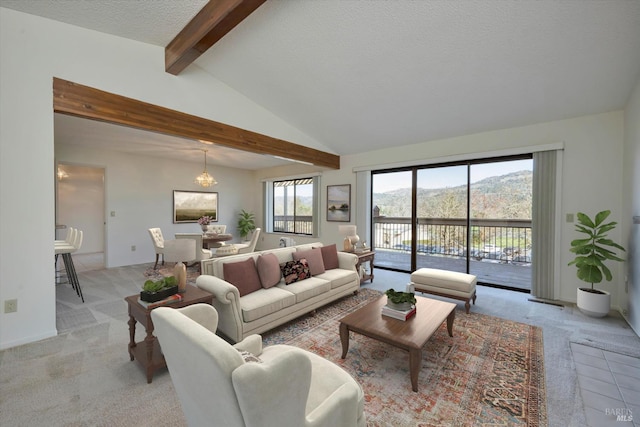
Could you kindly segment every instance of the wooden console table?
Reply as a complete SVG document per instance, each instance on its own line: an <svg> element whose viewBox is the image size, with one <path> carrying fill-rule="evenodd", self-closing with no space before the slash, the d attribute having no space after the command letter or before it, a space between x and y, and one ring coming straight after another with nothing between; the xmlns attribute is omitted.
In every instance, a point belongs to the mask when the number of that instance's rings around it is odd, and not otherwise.
<svg viewBox="0 0 640 427"><path fill-rule="evenodd" d="M161 351L159 343L157 339L153 334L154 328L151 318L151 310L139 304L139 294L124 298L128 305L130 342L129 341L128 349L131 361L137 359L146 371L147 383L151 383L155 370L163 368L166 368L166 363ZM212 304L213 298L213 294L191 285L187 285L187 291L183 294L183 300L179 302L167 305L167 307L178 308L198 303L203 303ZM143 342L137 343L135 341L136 322L138 322L144 326L146 331L146 336Z"/></svg>
<svg viewBox="0 0 640 427"><path fill-rule="evenodd" d="M362 264L368 262L369 264L369 272L363 274L360 280L361 284L366 282L368 280L373 282L374 276L373 269L374 271L374 263L375 251L371 250L365 252L357 253L359 252L352 252L358 257L358 261L356 265L357 270L360 275L360 268Z"/></svg>

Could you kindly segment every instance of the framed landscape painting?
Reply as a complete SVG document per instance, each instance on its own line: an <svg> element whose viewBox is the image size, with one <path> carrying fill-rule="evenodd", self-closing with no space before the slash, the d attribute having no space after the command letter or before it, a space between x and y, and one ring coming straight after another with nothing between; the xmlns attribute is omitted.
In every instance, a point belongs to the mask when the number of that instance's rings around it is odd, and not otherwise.
<svg viewBox="0 0 640 427"><path fill-rule="evenodd" d="M350 222L350 194L351 186L349 183L344 185L327 185L327 221L346 222Z"/></svg>
<svg viewBox="0 0 640 427"><path fill-rule="evenodd" d="M185 191L173 190L173 223L188 223L197 222L199 218L206 215L212 217L214 222L218 222L218 192Z"/></svg>

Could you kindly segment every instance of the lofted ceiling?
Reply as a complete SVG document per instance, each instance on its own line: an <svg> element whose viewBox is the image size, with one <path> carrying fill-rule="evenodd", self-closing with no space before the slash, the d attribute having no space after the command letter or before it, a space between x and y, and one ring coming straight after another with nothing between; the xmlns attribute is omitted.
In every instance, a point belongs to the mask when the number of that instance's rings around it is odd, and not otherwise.
<svg viewBox="0 0 640 427"><path fill-rule="evenodd" d="M622 109L640 75L640 0L536 0L508 1L498 0L432 1L268 0L189 66L201 68L340 155L388 147ZM78 1L72 0L41 1L0 0L0 6L160 46L166 46L207 2L200 0ZM86 124L86 120L56 117L56 138L59 126L72 133L74 126ZM266 156L246 155L256 160L243 159L250 168L265 167ZM172 138L147 134L149 144L167 146Z"/></svg>

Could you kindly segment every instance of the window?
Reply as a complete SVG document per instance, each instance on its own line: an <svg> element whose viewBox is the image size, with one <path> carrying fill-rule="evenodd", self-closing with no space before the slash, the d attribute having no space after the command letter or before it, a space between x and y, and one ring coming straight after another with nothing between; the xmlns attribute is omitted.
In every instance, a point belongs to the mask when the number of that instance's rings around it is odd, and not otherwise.
<svg viewBox="0 0 640 427"><path fill-rule="evenodd" d="M267 205L265 211L269 227L271 232L288 233L302 235L317 235L318 205L318 185L319 177L300 178L266 182L267 195L265 199L271 206Z"/></svg>

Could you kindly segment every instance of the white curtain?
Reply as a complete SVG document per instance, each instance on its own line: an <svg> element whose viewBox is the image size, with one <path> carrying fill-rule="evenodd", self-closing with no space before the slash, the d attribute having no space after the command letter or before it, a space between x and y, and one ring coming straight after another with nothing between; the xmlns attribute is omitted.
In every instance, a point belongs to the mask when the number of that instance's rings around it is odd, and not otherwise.
<svg viewBox="0 0 640 427"><path fill-rule="evenodd" d="M557 150L533 152L533 162L532 229L532 283L531 294L536 297L547 299L555 299L554 290L556 262L556 222L557 214L556 209L557 193L558 149Z"/></svg>

